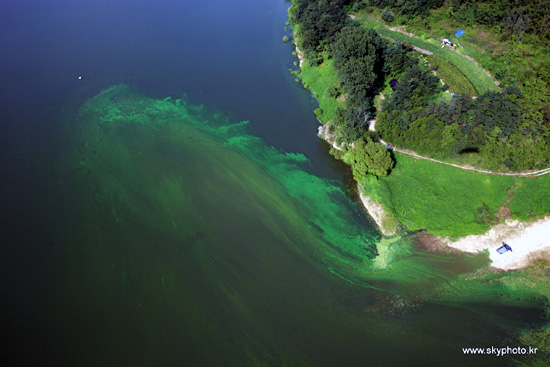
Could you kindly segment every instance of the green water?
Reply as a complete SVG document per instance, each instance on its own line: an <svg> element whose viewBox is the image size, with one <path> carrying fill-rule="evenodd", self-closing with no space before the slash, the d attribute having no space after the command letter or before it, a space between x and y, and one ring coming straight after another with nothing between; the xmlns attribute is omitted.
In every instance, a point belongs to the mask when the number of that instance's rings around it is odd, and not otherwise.
<svg viewBox="0 0 550 367"><path fill-rule="evenodd" d="M38 343L28 349L29 361L40 358L68 365L112 366L207 365L227 366L508 365L515 363L509 358L463 356L461 348L516 345L518 332L541 321L541 300L527 289L512 291L487 269L487 255L455 255L420 251L407 239L381 239L358 208L336 183L307 173L309 162L303 155L279 151L246 132L251 123L231 121L211 107L192 105L184 100L147 98L124 86L116 86L87 101L52 150L57 158L42 166L44 180L36 190L51 206L41 225L48 228L48 276L37 280L44 292L39 305L20 305L38 310L32 324ZM477 271L482 276L478 280L470 274ZM8 347L20 340L15 335Z"/></svg>

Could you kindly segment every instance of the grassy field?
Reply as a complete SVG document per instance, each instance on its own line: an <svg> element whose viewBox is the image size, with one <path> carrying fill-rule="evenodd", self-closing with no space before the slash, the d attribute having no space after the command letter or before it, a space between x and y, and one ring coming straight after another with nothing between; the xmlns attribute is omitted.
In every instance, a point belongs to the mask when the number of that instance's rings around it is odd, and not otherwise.
<svg viewBox="0 0 550 367"><path fill-rule="evenodd" d="M446 47L442 48L437 40L434 40L437 42L429 42L394 31L379 26L376 31L384 37L390 38L397 41L409 42L413 45L432 52L435 56L452 64L465 76L474 87L478 95L482 94L489 91L498 91L499 89L493 80L482 70L474 63L465 57Z"/></svg>
<svg viewBox="0 0 550 367"><path fill-rule="evenodd" d="M550 174L536 178L529 178L518 180L514 190L513 199L509 205L509 207L513 214L522 220L527 220L534 217L539 217L550 212Z"/></svg>
<svg viewBox="0 0 550 367"><path fill-rule="evenodd" d="M447 61L443 60L438 57L434 55L427 56L427 58L431 66L437 71L438 75L445 83L448 86L451 93L461 93L471 95L475 95L476 91L470 82L454 65Z"/></svg>
<svg viewBox="0 0 550 367"><path fill-rule="evenodd" d="M383 204L390 212L394 213L399 221L411 231L426 229L432 234L454 238L472 234L480 234L486 232L490 226L498 221L495 213L510 200L508 205L513 217L526 220L538 217L550 211L550 176L520 179L508 177L485 175L413 158L396 153L396 165L390 176L384 177L377 180L373 179L364 183L365 193Z"/></svg>
<svg viewBox="0 0 550 367"><path fill-rule="evenodd" d="M336 85L338 82L337 74L333 66L333 60L327 60L324 63L317 67L310 66L308 62L304 62L301 68L301 76L304 86L312 92L319 103L321 113L316 113L319 120L323 123L325 123L332 120L334 112L339 105L345 106L345 102L339 101L332 97L329 97L326 91L329 86Z"/></svg>

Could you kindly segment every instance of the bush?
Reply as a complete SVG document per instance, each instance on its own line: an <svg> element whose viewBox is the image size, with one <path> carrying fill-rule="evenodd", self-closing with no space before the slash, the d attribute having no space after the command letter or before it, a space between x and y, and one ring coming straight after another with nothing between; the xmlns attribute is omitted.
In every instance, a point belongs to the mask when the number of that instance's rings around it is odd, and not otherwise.
<svg viewBox="0 0 550 367"><path fill-rule="evenodd" d="M353 12L357 12L363 9L367 6L367 3L363 0L359 1L358 1L353 4L352 9Z"/></svg>
<svg viewBox="0 0 550 367"><path fill-rule="evenodd" d="M394 19L394 18L393 14L389 11L385 9L381 12L381 16L384 21L388 23L392 22Z"/></svg>

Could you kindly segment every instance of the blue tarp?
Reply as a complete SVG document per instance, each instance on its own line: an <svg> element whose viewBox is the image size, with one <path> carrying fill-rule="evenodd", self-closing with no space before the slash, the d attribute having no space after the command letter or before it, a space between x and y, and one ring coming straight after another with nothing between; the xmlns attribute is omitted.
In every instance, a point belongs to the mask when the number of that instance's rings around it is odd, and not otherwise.
<svg viewBox="0 0 550 367"><path fill-rule="evenodd" d="M456 38L457 37L463 36L462 35L466 32L460 29L455 33Z"/></svg>
<svg viewBox="0 0 550 367"><path fill-rule="evenodd" d="M507 249L503 246L502 246L498 248L497 251L500 254L502 254L508 251L508 249Z"/></svg>
<svg viewBox="0 0 550 367"><path fill-rule="evenodd" d="M507 244L503 242L503 246L499 247L497 250L498 253L501 254L502 254L508 251L512 251L511 247Z"/></svg>

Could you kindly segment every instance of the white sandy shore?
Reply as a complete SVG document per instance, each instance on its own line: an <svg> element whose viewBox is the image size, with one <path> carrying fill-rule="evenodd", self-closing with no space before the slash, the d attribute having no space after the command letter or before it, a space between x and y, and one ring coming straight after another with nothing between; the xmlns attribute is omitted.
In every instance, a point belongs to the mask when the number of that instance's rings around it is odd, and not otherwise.
<svg viewBox="0 0 550 367"><path fill-rule="evenodd" d="M396 225L392 226L385 224L385 222L388 222L388 214L382 205L376 201L373 200L369 197L363 193L363 188L360 184L358 187L359 195L363 205L371 217L376 223L384 236L389 237L396 235L397 231Z"/></svg>
<svg viewBox="0 0 550 367"><path fill-rule="evenodd" d="M462 251L474 253L488 248L493 267L505 270L512 270L528 266L534 260L544 257L550 257L550 216L535 221L527 223L514 220L509 220L504 224L495 225L490 231L482 235L473 235L462 238L455 242L451 242L447 240L443 241L449 246ZM513 250L500 254L495 250L502 245L503 242L507 243Z"/></svg>
<svg viewBox="0 0 550 367"><path fill-rule="evenodd" d="M294 38L295 40L294 45L296 50L297 56L299 60L299 67L301 68L303 63L305 60L305 58L302 51L299 49L298 45L298 41L296 38L295 34L293 33Z"/></svg>
<svg viewBox="0 0 550 367"><path fill-rule="evenodd" d="M480 235L470 235L453 242L448 239L440 239L443 244L463 252L475 253L488 250L492 262L491 267L503 270L512 270L527 267L535 260L542 259L550 260L550 215L532 222L521 222L517 220L508 220L491 228L487 233ZM359 185L360 197L363 205L377 224L384 236L388 237L396 235L397 228L393 225L384 225L389 217L382 205L371 199L363 193L363 188ZM513 249L500 255L497 250L505 242Z"/></svg>

